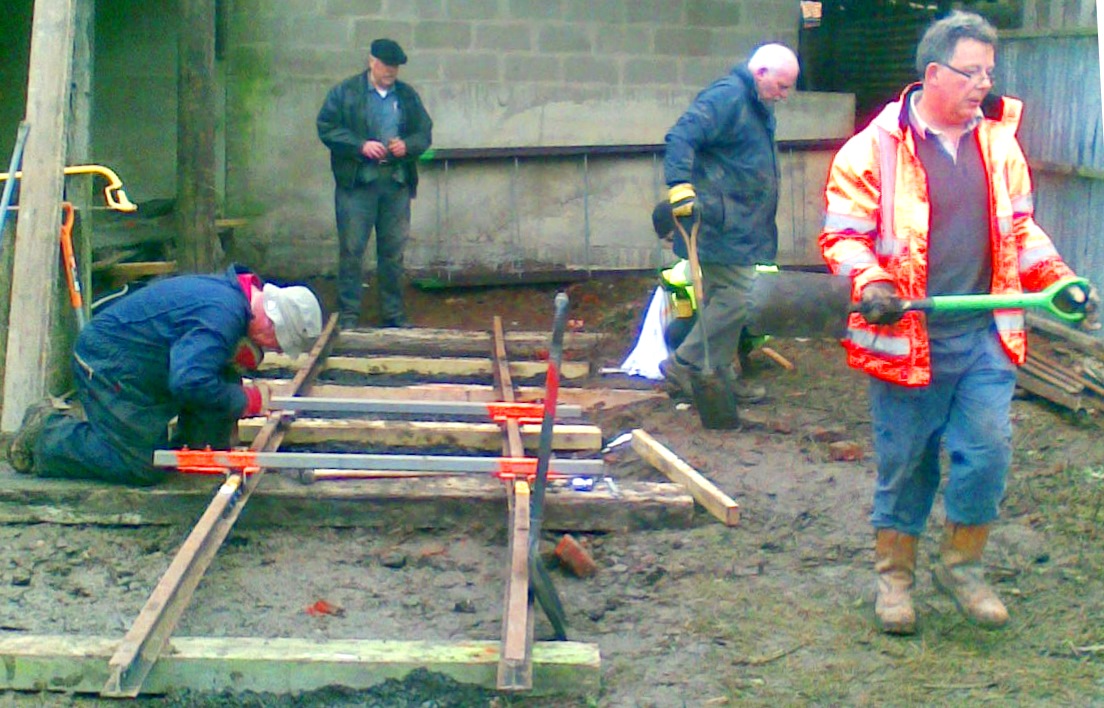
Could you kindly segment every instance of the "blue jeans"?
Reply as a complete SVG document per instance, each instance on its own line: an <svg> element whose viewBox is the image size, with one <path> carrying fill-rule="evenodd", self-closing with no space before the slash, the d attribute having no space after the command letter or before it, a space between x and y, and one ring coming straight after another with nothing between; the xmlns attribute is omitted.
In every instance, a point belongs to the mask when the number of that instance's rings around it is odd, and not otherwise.
<svg viewBox="0 0 1104 708"><path fill-rule="evenodd" d="M871 522L875 529L887 528L918 536L925 528L940 481L940 448L945 445L950 461L944 499L947 521L967 525L988 524L998 517L1012 453L1010 407L1016 379L1015 368L1001 346L995 330L990 327L932 343L933 382L927 387L916 388L899 386L871 378L869 388L877 471Z"/></svg>

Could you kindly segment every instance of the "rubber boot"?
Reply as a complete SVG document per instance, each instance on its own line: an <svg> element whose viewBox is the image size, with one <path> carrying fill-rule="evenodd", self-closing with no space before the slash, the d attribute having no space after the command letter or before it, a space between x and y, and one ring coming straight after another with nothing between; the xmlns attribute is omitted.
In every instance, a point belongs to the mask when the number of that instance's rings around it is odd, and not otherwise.
<svg viewBox="0 0 1104 708"><path fill-rule="evenodd" d="M877 623L882 631L891 634L906 635L915 633L916 618L910 592L914 582L917 537L891 529L878 529L876 533L875 558L875 569L878 574L877 594L875 602L875 611Z"/></svg>
<svg viewBox="0 0 1104 708"><path fill-rule="evenodd" d="M945 527L940 559L932 570L933 582L937 588L952 598L960 612L971 621L985 628L993 629L1003 627L1009 619L1008 611L995 592L985 581L981 559L989 534L989 525L961 525L948 522Z"/></svg>

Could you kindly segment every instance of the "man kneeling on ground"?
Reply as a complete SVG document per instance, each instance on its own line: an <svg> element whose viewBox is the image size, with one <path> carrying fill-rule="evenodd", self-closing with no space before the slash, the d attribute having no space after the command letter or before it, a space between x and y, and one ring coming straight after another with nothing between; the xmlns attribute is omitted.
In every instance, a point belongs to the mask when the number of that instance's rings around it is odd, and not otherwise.
<svg viewBox="0 0 1104 708"><path fill-rule="evenodd" d="M269 398L267 386L259 382L243 385L240 374L259 365L263 348L296 356L310 347L321 332L322 311L314 292L303 286L276 287L237 265L220 275L183 275L155 282L125 297L94 316L77 338L72 360L77 399L84 416L60 409L48 398L29 407L7 453L16 471L43 477L96 479L121 484L152 485L162 480L167 473L152 466L153 450L174 446L228 448L237 418L267 413ZM176 418L175 432L170 441L170 422Z"/></svg>

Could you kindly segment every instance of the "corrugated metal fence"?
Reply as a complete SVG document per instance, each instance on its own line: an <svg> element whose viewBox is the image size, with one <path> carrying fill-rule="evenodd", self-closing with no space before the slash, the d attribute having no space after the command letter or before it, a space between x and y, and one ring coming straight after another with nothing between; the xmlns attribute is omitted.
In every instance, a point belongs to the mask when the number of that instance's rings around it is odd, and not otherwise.
<svg viewBox="0 0 1104 708"><path fill-rule="evenodd" d="M998 91L1025 100L1024 116L1019 136L1034 174L1036 220L1051 236L1066 260L1080 274L1091 279L1099 287L1104 286L1104 135L1101 122L1101 97L1097 38L1095 32L1086 30L1058 33L1008 33L1003 35L998 53Z"/></svg>

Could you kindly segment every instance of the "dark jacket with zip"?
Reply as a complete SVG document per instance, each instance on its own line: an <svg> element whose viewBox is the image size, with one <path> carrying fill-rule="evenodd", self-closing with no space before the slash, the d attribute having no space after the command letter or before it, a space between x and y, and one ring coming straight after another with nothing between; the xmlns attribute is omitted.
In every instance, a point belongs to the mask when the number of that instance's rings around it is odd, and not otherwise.
<svg viewBox="0 0 1104 708"><path fill-rule="evenodd" d="M317 117L318 136L331 152L331 167L337 185L348 188L356 183L359 167L363 164L373 162L360 153L362 145L368 140L379 140L379 126L374 125L367 101L371 87L367 72L362 72L339 83L330 90ZM432 122L417 92L407 83L397 80L394 85L401 114L398 136L406 142L407 155L397 160L401 168L412 197L416 195L418 179L417 165L418 157L428 150L432 141Z"/></svg>
<svg viewBox="0 0 1104 708"><path fill-rule="evenodd" d="M688 182L694 187L702 217L697 252L702 263L748 266L775 262L778 239L775 220L779 193L779 173L775 140L775 117L772 110L759 99L751 72L743 63L698 94L692 104L666 135L665 179L668 186ZM687 255L683 239L675 237L674 252L684 259Z"/></svg>
<svg viewBox="0 0 1104 708"><path fill-rule="evenodd" d="M224 273L212 275L183 275L159 280L123 298L97 313L80 333L75 346L78 375L102 376L116 395L116 406L136 408L148 424L149 445L163 444L167 422L183 410L205 411L230 421L237 419L248 403L240 382L228 380L224 373L239 340L246 335L252 315L249 301L241 285L241 275L250 275L246 269L232 265Z"/></svg>

